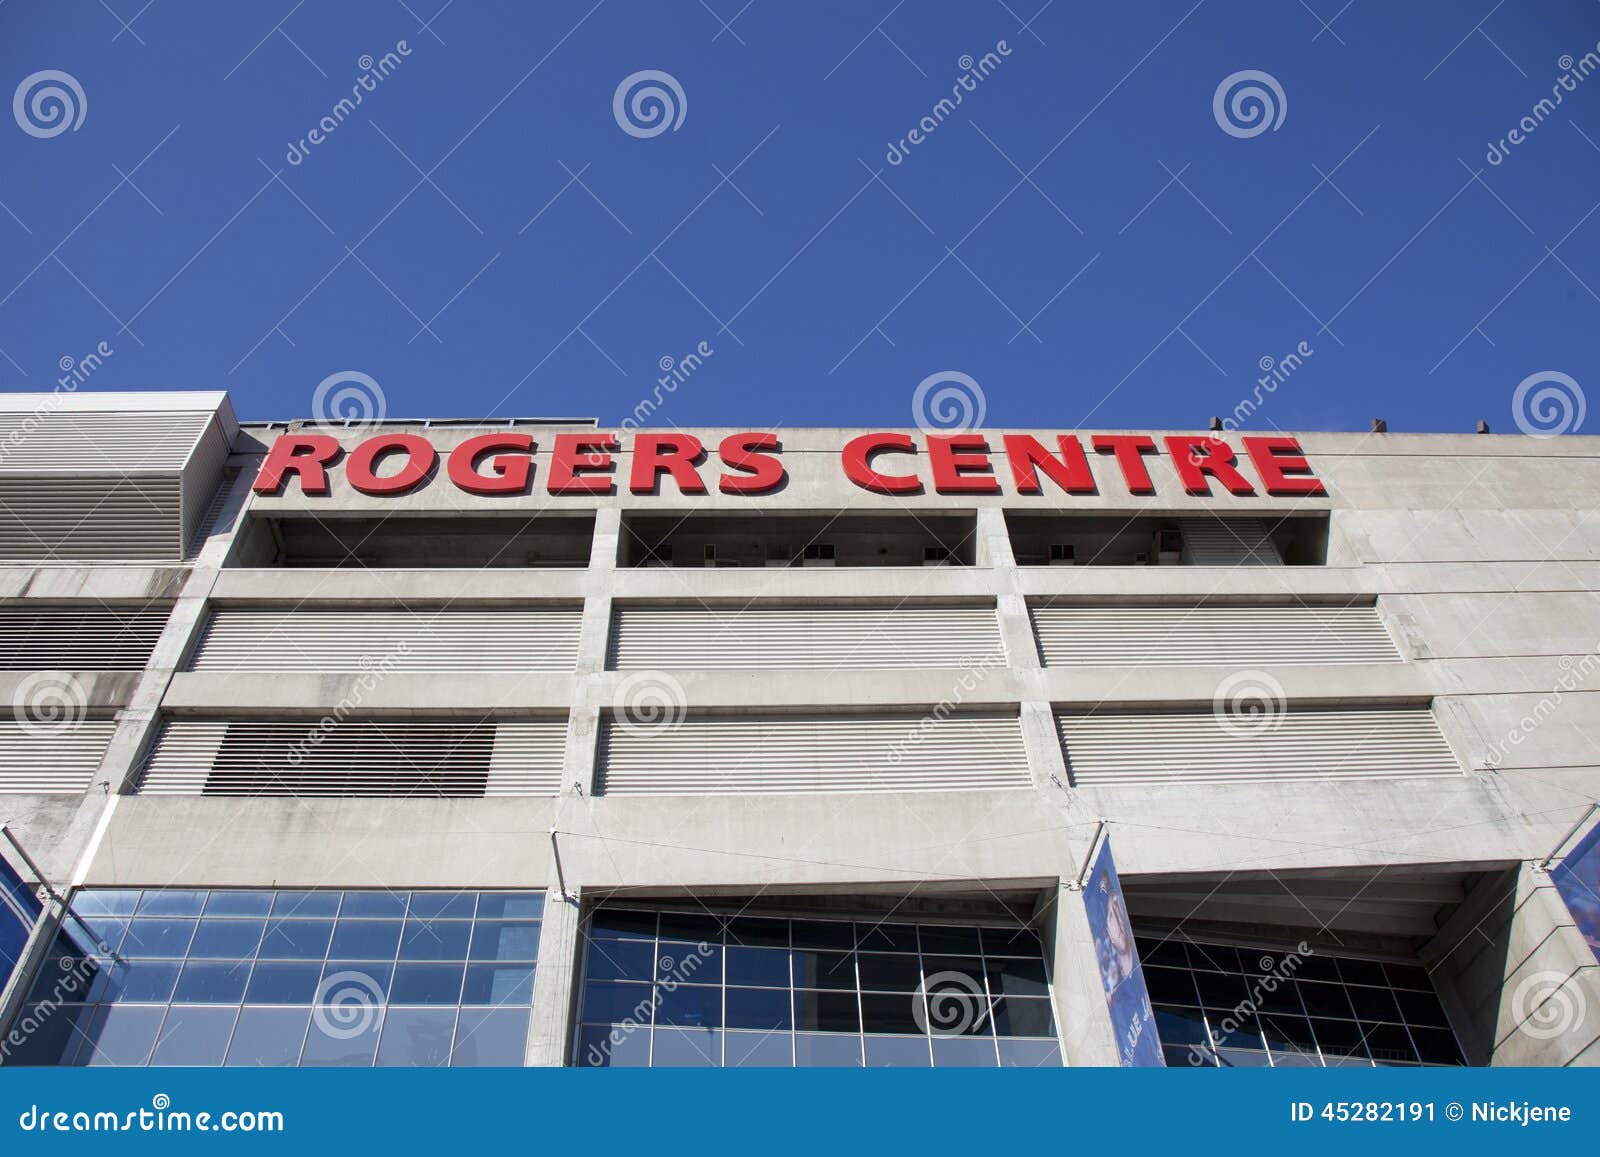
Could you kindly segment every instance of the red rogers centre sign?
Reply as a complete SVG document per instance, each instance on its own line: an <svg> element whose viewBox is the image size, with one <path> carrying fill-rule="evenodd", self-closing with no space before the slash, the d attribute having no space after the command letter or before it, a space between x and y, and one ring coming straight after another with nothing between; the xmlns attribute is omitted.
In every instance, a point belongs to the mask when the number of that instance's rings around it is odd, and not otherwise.
<svg viewBox="0 0 1600 1157"><path fill-rule="evenodd" d="M909 496L918 494L1039 495L1048 490L1081 495L1098 494L1087 453L1111 457L1130 495L1154 495L1148 460L1165 456L1188 495L1211 495L1213 483L1231 495L1314 496L1326 494L1295 437L1242 436L1243 457L1216 435L1168 435L1160 448L1150 435L1126 433L1090 435L1088 452L1077 434L1055 435L1053 446L1029 434L1004 434L995 446L983 433L913 434L885 431L853 436L840 450L839 465L846 478L863 489L885 495ZM625 480L618 477L624 441L614 434L586 432L554 434L542 489L555 496L613 495L622 481L633 495L655 495L666 477L685 495L707 494L709 474L722 494L759 496L779 489L787 478L776 433L740 432L723 438L712 451L688 432L633 434ZM362 494L393 497L418 489L435 476L442 452L417 433L385 432L370 436L346 452L337 439L324 433L281 434L270 449L252 486L256 494L277 496L293 483L308 497L330 494L329 472L340 466L349 485ZM521 495L536 488L533 434L507 430L472 436L444 453L445 477L462 492L477 495ZM1003 453L1004 469L993 459Z"/></svg>

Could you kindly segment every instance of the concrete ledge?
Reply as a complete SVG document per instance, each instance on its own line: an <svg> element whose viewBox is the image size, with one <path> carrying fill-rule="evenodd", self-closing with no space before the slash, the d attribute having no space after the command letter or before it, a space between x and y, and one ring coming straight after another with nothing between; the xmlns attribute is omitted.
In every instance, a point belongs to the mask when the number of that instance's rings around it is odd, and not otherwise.
<svg viewBox="0 0 1600 1157"><path fill-rule="evenodd" d="M528 710L565 712L572 699L573 675L536 672L506 675L370 674L259 673L223 675L208 671L175 673L163 699L163 710L231 718L258 717L287 712L319 713L333 710L343 704L351 715L459 716Z"/></svg>
<svg viewBox="0 0 1600 1157"><path fill-rule="evenodd" d="M410 570L279 568L221 570L210 595L214 603L241 603L377 605L391 606L403 602L518 603L553 600L571 603L580 602L596 583L595 577L582 568L521 568Z"/></svg>
<svg viewBox="0 0 1600 1157"><path fill-rule="evenodd" d="M151 601L176 598L189 574L184 567L119 566L0 567L0 599L16 600L33 599L56 601L89 600L96 605L102 602L125 602L141 604Z"/></svg>
<svg viewBox="0 0 1600 1157"><path fill-rule="evenodd" d="M110 710L124 707L131 703L145 672L138 671L60 671L82 690L85 704L90 711ZM8 708L17 703L24 684L36 677L40 672L0 671L0 699Z"/></svg>

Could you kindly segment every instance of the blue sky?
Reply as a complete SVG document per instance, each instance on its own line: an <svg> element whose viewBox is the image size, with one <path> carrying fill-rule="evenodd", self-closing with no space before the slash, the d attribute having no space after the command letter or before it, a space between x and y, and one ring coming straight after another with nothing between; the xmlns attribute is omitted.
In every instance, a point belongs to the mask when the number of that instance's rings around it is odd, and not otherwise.
<svg viewBox="0 0 1600 1157"><path fill-rule="evenodd" d="M40 70L67 72L84 92L81 124L49 136L0 116L0 380L9 389L51 389L63 359L112 348L85 388L226 387L245 419L309 416L317 384L346 370L377 381L390 416L592 415L613 426L654 391L662 359L713 350L656 414L655 425L909 425L915 387L932 373L963 372L981 388L988 424L1057 427L1198 426L1254 394L1262 360L1312 350L1245 424L1258 429L1364 429L1378 415L1397 430L1513 430L1512 393L1530 375L1558 371L1586 388L1600 378L1600 74L1582 81L1495 165L1485 156L1600 38L1600 6L1590 0L1381 4L1373 0L1089 6L1041 0L819 3L607 0L527 4L392 0L333 4L11 0L0 7L0 77L8 94ZM624 132L612 104L623 78L647 69L670 74L683 93L681 124L651 137ZM1245 69L1269 73L1283 93L1281 124L1252 136L1225 132L1212 111L1219 83ZM1001 40L1010 52L896 165L885 155ZM297 164L286 157L385 52L409 51Z"/></svg>

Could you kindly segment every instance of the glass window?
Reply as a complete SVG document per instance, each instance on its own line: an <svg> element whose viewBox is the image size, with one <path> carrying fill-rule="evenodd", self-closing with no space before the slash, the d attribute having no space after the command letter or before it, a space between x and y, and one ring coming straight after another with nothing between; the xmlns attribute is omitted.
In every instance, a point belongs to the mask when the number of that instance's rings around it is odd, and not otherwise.
<svg viewBox="0 0 1600 1157"><path fill-rule="evenodd" d="M1167 1062L1173 1066L1296 1066L1461 1065L1461 1054L1425 971L1417 966L1328 955L1263 952L1258 949L1140 938L1138 944ZM1256 1006L1260 1015L1244 1015L1239 1006ZM1192 1007L1202 997L1204 1008Z"/></svg>
<svg viewBox="0 0 1600 1157"><path fill-rule="evenodd" d="M311 1013L308 1008L279 1008L249 1007L241 1010L224 1062L228 1066L275 1067L294 1066L298 1064Z"/></svg>
<svg viewBox="0 0 1600 1157"><path fill-rule="evenodd" d="M1059 1066L1047 970L1038 938L1013 929L836 920L794 920L756 913L726 918L706 913L602 908L590 917L575 1055L577 1065L723 1065L727 1067L905 1065L995 1066L1000 1063ZM1006 1055L996 1048L995 1027L1014 1039ZM1001 952L985 956L989 943Z"/></svg>
<svg viewBox="0 0 1600 1157"><path fill-rule="evenodd" d="M450 1063L457 1067L521 1067L525 1061L529 1019L529 1011L524 1008L489 1009L463 1008L458 1019Z"/></svg>
<svg viewBox="0 0 1600 1157"><path fill-rule="evenodd" d="M72 912L52 948L51 975L35 982L34 1010L57 1001L16 1063L120 1065L521 1065L524 1059L543 900L539 892L446 892L94 889L74 895ZM120 940L121 959L84 956L82 943L96 936ZM654 942L645 942L641 968L648 977L655 964ZM474 1006L466 1017L456 1015L460 1004Z"/></svg>
<svg viewBox="0 0 1600 1157"><path fill-rule="evenodd" d="M238 1012L236 1007L173 1005L167 1015L150 1061L154 1066L218 1066L223 1062Z"/></svg>

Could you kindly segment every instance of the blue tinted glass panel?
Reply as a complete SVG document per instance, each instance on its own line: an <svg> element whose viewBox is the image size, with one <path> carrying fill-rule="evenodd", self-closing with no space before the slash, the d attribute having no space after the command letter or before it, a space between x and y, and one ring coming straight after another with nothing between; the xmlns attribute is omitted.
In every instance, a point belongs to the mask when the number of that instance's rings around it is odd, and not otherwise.
<svg viewBox="0 0 1600 1157"><path fill-rule="evenodd" d="M987 1037L936 1037L932 1039L934 1067L997 1067L998 1061L995 1042Z"/></svg>
<svg viewBox="0 0 1600 1157"><path fill-rule="evenodd" d="M246 1004L310 1004L316 999L322 970L322 964L303 962L285 963L262 961L255 965L245 997Z"/></svg>
<svg viewBox="0 0 1600 1157"><path fill-rule="evenodd" d="M585 985L582 1007L582 1021L594 1023L620 1023L626 1021L647 1024L651 1021L655 990L649 985L603 982L596 982Z"/></svg>
<svg viewBox="0 0 1600 1157"><path fill-rule="evenodd" d="M493 965L469 964L466 971L465 985L461 998L462 1005L488 1005L527 1004L531 1003L534 968L528 965Z"/></svg>
<svg viewBox="0 0 1600 1157"><path fill-rule="evenodd" d="M912 1036L879 1036L867 1035L864 1039L866 1066L871 1067L897 1067L926 1068L932 1065L928 1038L922 1035Z"/></svg>
<svg viewBox="0 0 1600 1157"><path fill-rule="evenodd" d="M182 965L176 961L155 961L131 960L118 964L114 964L100 974L103 979L99 988L92 994L95 999L110 1002L164 1003L170 999Z"/></svg>
<svg viewBox="0 0 1600 1157"><path fill-rule="evenodd" d="M724 1036L724 1062L727 1067L793 1067L793 1038L786 1032L761 1032L725 1031Z"/></svg>
<svg viewBox="0 0 1600 1157"><path fill-rule="evenodd" d="M788 1031L793 1027L790 993L788 989L763 989L729 988L726 994L726 1026L732 1028Z"/></svg>
<svg viewBox="0 0 1600 1157"><path fill-rule="evenodd" d="M449 1060L457 1012L456 1008L440 1009L405 1009L392 1007L386 1012L376 1063L381 1066L434 1067L446 1065Z"/></svg>
<svg viewBox="0 0 1600 1157"><path fill-rule="evenodd" d="M330 1014L312 1015L300 1061L301 1066L340 1067L369 1067L373 1065L383 1019L383 1010L373 1005L348 1018L343 1018Z"/></svg>
<svg viewBox="0 0 1600 1157"><path fill-rule="evenodd" d="M337 892L317 891L291 892L287 890L274 893L272 915L279 917L306 918L332 917L338 913L342 894Z"/></svg>
<svg viewBox="0 0 1600 1157"><path fill-rule="evenodd" d="M322 978L317 991L318 1003L332 1003L353 1002L357 1004L381 1003L387 1000L394 967L385 961L341 961L331 960L323 966Z"/></svg>
<svg viewBox="0 0 1600 1157"><path fill-rule="evenodd" d="M73 1064L88 1029L91 1018L98 1010L86 1006L68 1005L44 1006L30 1005L24 1007L14 1026L23 1036L21 1044L12 1049L5 1063L9 1065L36 1066L60 1066Z"/></svg>
<svg viewBox="0 0 1600 1157"><path fill-rule="evenodd" d="M197 926L197 920L138 917L131 921L120 951L122 955L132 957L182 957L186 952Z"/></svg>
<svg viewBox="0 0 1600 1157"><path fill-rule="evenodd" d="M795 1060L796 1067L860 1067L862 1063L862 1041L858 1035L797 1033L794 1038Z"/></svg>
<svg viewBox="0 0 1600 1157"><path fill-rule="evenodd" d="M224 1062L227 1066L272 1067L285 1067L297 1065L310 1017L310 1010L306 1008L278 1008L248 1007L241 1010Z"/></svg>
<svg viewBox="0 0 1600 1157"><path fill-rule="evenodd" d="M408 911L411 916L426 919L472 919L475 910L476 893L417 892L412 894Z"/></svg>
<svg viewBox="0 0 1600 1157"><path fill-rule="evenodd" d="M96 1009L73 1063L90 1066L136 1066L148 1063L156 1042L166 1011L163 1006L103 1006Z"/></svg>
<svg viewBox="0 0 1600 1157"><path fill-rule="evenodd" d="M539 919L543 912L543 894L534 892L502 893L480 893L476 915L478 920L499 919Z"/></svg>
<svg viewBox="0 0 1600 1157"><path fill-rule="evenodd" d="M139 890L109 889L83 889L74 894L71 904L72 910L81 916L100 915L131 915L136 910L140 896Z"/></svg>
<svg viewBox="0 0 1600 1157"><path fill-rule="evenodd" d="M579 1032L575 1063L582 1067L647 1067L650 1062L650 1030L643 1027L630 1032L623 1028L606 1025L583 1025Z"/></svg>
<svg viewBox="0 0 1600 1157"><path fill-rule="evenodd" d="M721 1033L714 1029L656 1028L653 1034L652 1066L657 1067L715 1067L721 1065Z"/></svg>
<svg viewBox="0 0 1600 1157"><path fill-rule="evenodd" d="M333 922L325 920L307 920L274 918L267 923L259 953L262 959L289 959L322 961L326 956L333 929Z"/></svg>
<svg viewBox="0 0 1600 1157"><path fill-rule="evenodd" d="M465 960L473 925L465 922L437 919L427 920L407 919L401 939L399 956L400 960Z"/></svg>
<svg viewBox="0 0 1600 1157"><path fill-rule="evenodd" d="M659 1003L656 1011L655 1024L662 1025L705 1027L720 1027L722 1020L722 989L717 987L681 986L669 991L663 985L659 991Z"/></svg>
<svg viewBox="0 0 1600 1157"><path fill-rule="evenodd" d="M169 1011L150 1061L153 1065L217 1066L222 1064L238 1012L238 1008L192 1005L173 1005Z"/></svg>
<svg viewBox="0 0 1600 1157"><path fill-rule="evenodd" d="M349 959L390 960L395 957L403 925L399 921L377 920L352 920L347 918L341 920L334 931L329 956Z"/></svg>
<svg viewBox="0 0 1600 1157"><path fill-rule="evenodd" d="M597 979L623 979L649 981L653 976L655 957L653 941L597 940L590 943L587 958L588 975Z"/></svg>
<svg viewBox="0 0 1600 1157"><path fill-rule="evenodd" d="M390 997L391 1004L458 1004L462 990L464 964L435 964L404 963L396 967Z"/></svg>
<svg viewBox="0 0 1600 1157"><path fill-rule="evenodd" d="M481 920L474 926L470 952L470 959L488 961L537 961L541 925L536 922L485 922Z"/></svg>
<svg viewBox="0 0 1600 1157"><path fill-rule="evenodd" d="M1001 1067L1059 1067L1062 1063L1058 1045L1055 1041L1001 1038L998 1043Z"/></svg>
<svg viewBox="0 0 1600 1157"><path fill-rule="evenodd" d="M66 921L62 926L62 934L82 952L89 954L111 955L120 948L128 923L127 918L110 916L78 916Z"/></svg>
<svg viewBox="0 0 1600 1157"><path fill-rule="evenodd" d="M656 933L657 919L654 913L619 910L605 910L594 915L589 924L589 935L596 939L630 938L635 939L653 939Z"/></svg>
<svg viewBox="0 0 1600 1157"><path fill-rule="evenodd" d="M767 987L789 987L791 980L789 951L783 948L729 946L725 952L726 984Z"/></svg>
<svg viewBox="0 0 1600 1157"><path fill-rule="evenodd" d="M259 891L255 892L235 891L211 891L204 910L207 916L255 916L264 917L270 913L274 893Z"/></svg>
<svg viewBox="0 0 1600 1157"><path fill-rule="evenodd" d="M250 973L249 962L199 961L190 960L183 968L172 998L176 1002L213 1004L240 1003Z"/></svg>
<svg viewBox="0 0 1600 1157"><path fill-rule="evenodd" d="M993 1030L1002 1036L1055 1037L1055 1031L1049 999L1008 997L995 1000L992 1007Z"/></svg>
<svg viewBox="0 0 1600 1157"><path fill-rule="evenodd" d="M525 1060L529 1015L528 1009L481 1009L463 1008L460 1014L450 1063L455 1067L522 1066Z"/></svg>
<svg viewBox="0 0 1600 1157"><path fill-rule="evenodd" d="M142 916L199 915L203 908L207 894L202 891L160 890L149 890L144 892L136 912Z"/></svg>
<svg viewBox="0 0 1600 1157"><path fill-rule="evenodd" d="M856 924L859 947L864 951L906 953L914 954L919 950L916 925L885 923L863 923Z"/></svg>
<svg viewBox="0 0 1600 1157"><path fill-rule="evenodd" d="M188 956L213 959L231 959L248 958L255 955L265 928L265 921L257 919L207 919L200 921L189 949Z"/></svg>
<svg viewBox="0 0 1600 1157"><path fill-rule="evenodd" d="M361 891L345 893L340 913L342 917L379 918L401 919L404 915L409 896L408 892Z"/></svg>

